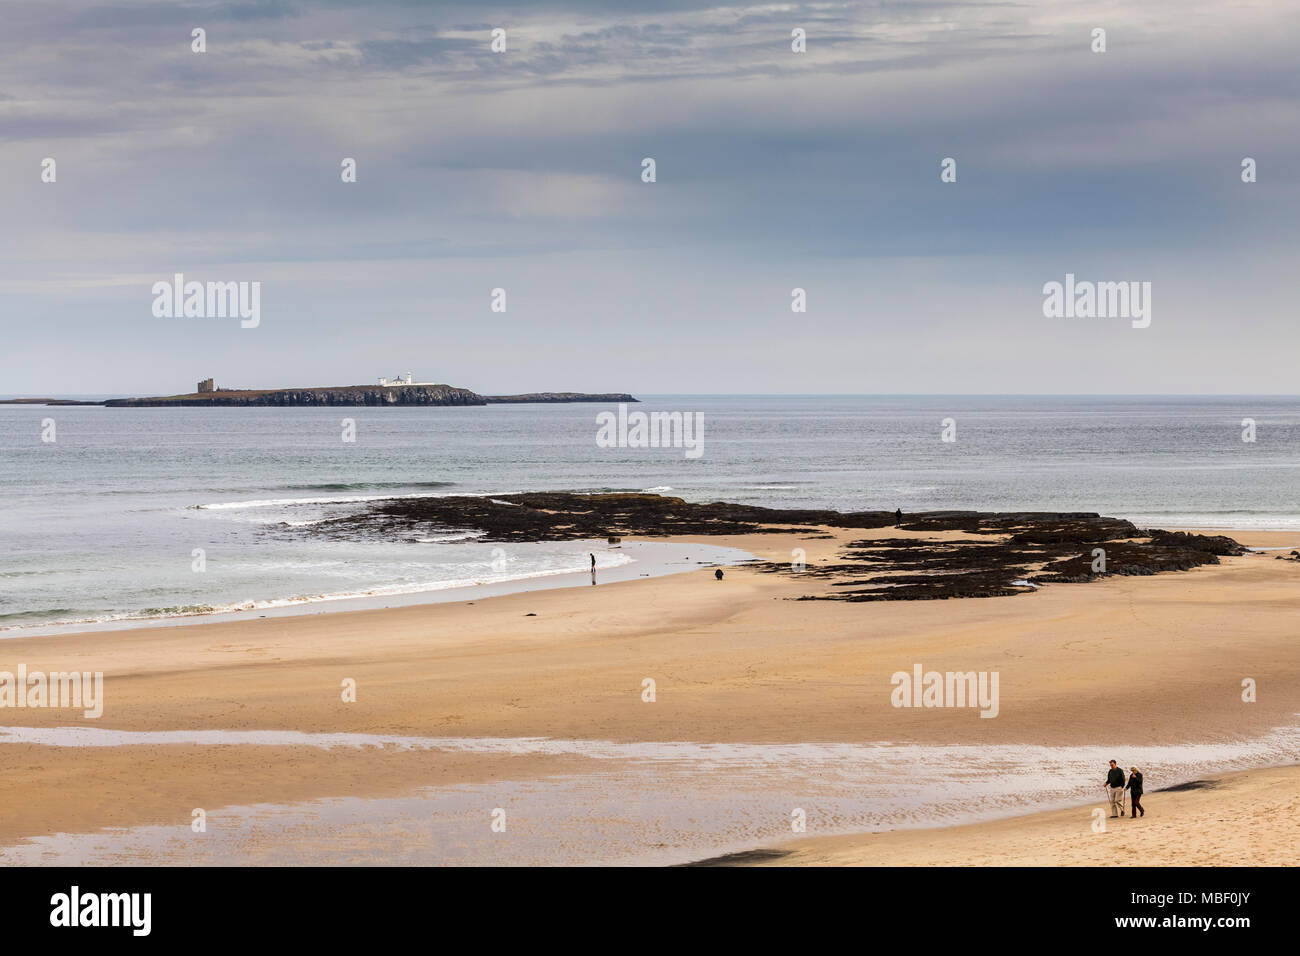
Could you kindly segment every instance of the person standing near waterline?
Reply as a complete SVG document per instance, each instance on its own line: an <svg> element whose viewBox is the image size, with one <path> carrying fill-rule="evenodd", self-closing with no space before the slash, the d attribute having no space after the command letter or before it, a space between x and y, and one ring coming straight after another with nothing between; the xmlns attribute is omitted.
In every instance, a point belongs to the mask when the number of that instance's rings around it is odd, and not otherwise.
<svg viewBox="0 0 1300 956"><path fill-rule="evenodd" d="M1122 816L1123 797L1125 789L1125 780L1123 771L1118 767L1116 760L1111 760L1106 782L1112 818Z"/></svg>
<svg viewBox="0 0 1300 956"><path fill-rule="evenodd" d="M1129 779L1125 789L1129 791L1131 799L1131 817L1136 818L1140 812L1144 818L1145 811L1140 802L1143 791L1143 776L1137 767L1132 767Z"/></svg>
<svg viewBox="0 0 1300 956"><path fill-rule="evenodd" d="M900 509L896 509L896 527L901 527L902 517L901 507Z"/></svg>

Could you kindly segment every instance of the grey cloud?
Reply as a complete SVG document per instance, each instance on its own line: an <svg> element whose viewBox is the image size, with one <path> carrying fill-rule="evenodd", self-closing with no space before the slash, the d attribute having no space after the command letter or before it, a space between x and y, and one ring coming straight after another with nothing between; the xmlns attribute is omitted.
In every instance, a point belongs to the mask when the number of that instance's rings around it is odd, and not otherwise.
<svg viewBox="0 0 1300 956"><path fill-rule="evenodd" d="M961 302L1001 288L988 314L1032 300L1038 284L1076 262L1165 269L1209 348L1215 326L1193 292L1215 279L1249 281L1253 314L1275 322L1290 306L1289 266L1300 230L1300 195L1289 174L1300 147L1300 76L1286 41L1297 15L1257 6L1188 26L1174 4L1134 7L1106 57L1089 55L1078 31L1046 15L1087 16L1070 5L833 4L758 11L744 3L389 3L111 4L87 8L13 0L0 41L0 191L12 227L0 240L0 282L21 280L27 315L14 340L35 355L54 347L62 322L108 348L98 309L133 316L133 289L97 293L63 286L60 276L137 274L204 266L291 276L297 263L311 278L277 284L282 336L308 322L326 338L372 307L395 316L476 314L483 287L508 284L548 322L515 327L518 350L582 334L586 301L571 290L600 286L603 329L614 340L666 311L687 330L703 315L699 290L716 290L706 316L720 337L753 327L754 288L814 282L870 313L880 296L915 307L918 337ZM169 364L195 341L175 329L161 345L132 323L141 370ZM488 29L504 23L512 33L507 57L488 52ZM35 165L44 154L59 157L59 184L40 184ZM189 26L209 26L210 54L188 53ZM1245 154L1260 159L1260 183L1242 185L1236 167ZM809 54L789 53L790 26L809 28ZM937 182L941 157L958 158L958 184ZM754 362L781 369L781 354L754 343ZM340 183L342 157L358 158L360 182ZM659 182L640 182L641 157L658 159ZM812 319L851 326L851 310ZM318 276L347 286L348 296L331 295ZM15 300L0 295L0 316L17 314ZM23 374L16 359L2 359L0 373ZM304 354L325 357L326 345L306 344Z"/></svg>

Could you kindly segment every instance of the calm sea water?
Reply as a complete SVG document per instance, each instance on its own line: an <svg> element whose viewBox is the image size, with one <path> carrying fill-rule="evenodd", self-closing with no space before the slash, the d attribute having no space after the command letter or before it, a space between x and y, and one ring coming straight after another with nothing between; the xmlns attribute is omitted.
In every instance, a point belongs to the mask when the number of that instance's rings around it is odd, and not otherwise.
<svg viewBox="0 0 1300 956"><path fill-rule="evenodd" d="M631 410L700 412L704 422L704 453L692 459L679 448L598 448L596 418L605 405L505 405L467 408L205 409L0 406L0 627L265 607L351 595L424 593L465 582L518 580L586 569L588 546L576 544L497 547L455 530L400 540L327 543L292 530L392 495L501 493L539 489L663 491L689 499L848 509L1085 510L1126 517L1146 526L1297 529L1300 537L1300 400L1287 397L652 397ZM601 569L628 562L628 554L601 550ZM956 420L956 442L941 442L942 421ZM57 441L42 442L42 420L55 421ZM342 441L342 419L355 420L355 442ZM1241 440L1246 417L1256 422L1256 442ZM194 571L195 549L203 550L206 571Z"/></svg>

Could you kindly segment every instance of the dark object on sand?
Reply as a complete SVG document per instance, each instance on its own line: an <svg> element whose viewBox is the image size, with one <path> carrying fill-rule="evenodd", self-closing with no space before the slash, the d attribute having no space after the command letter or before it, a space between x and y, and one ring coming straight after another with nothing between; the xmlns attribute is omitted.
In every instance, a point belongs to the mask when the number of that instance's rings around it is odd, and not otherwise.
<svg viewBox="0 0 1300 956"><path fill-rule="evenodd" d="M897 509L895 515L895 527L901 527L902 519L902 514L901 509Z"/></svg>
<svg viewBox="0 0 1300 956"><path fill-rule="evenodd" d="M686 863L673 865L680 867L717 867L742 866L747 864L765 862L783 858L790 855L791 851L767 849L758 849L737 852Z"/></svg>
<svg viewBox="0 0 1300 956"><path fill-rule="evenodd" d="M723 576L723 572L720 568L715 570L715 578L718 580L722 580L724 575Z"/></svg>

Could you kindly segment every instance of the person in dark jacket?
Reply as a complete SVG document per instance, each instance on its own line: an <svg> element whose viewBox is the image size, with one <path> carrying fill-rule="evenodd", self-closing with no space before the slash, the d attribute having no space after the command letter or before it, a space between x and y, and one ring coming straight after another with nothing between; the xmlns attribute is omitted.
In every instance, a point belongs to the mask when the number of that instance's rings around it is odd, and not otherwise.
<svg viewBox="0 0 1300 956"><path fill-rule="evenodd" d="M1140 812L1144 818L1145 811L1140 802L1143 791L1143 774L1135 767L1131 767L1131 773L1126 788L1129 792L1131 800L1132 818L1136 818Z"/></svg>
<svg viewBox="0 0 1300 956"><path fill-rule="evenodd" d="M896 527L901 527L902 518L902 514L901 509L896 509Z"/></svg>
<svg viewBox="0 0 1300 956"><path fill-rule="evenodd" d="M1115 818L1123 815L1123 800L1125 789L1125 780L1123 771L1119 768L1115 760L1109 761L1110 768L1107 775L1106 786L1111 809L1111 817Z"/></svg>

